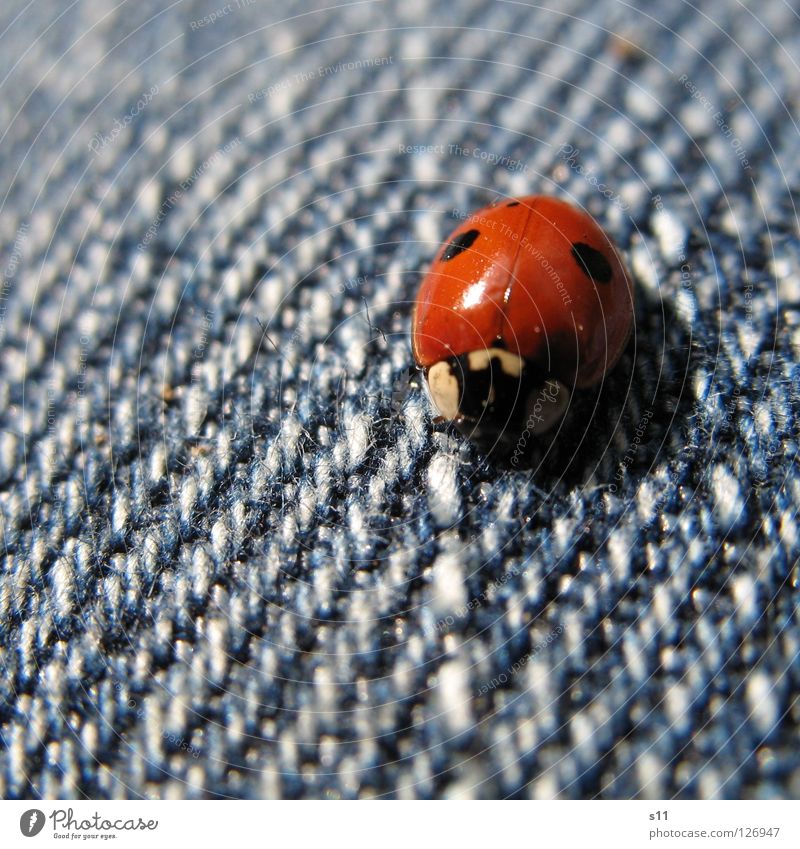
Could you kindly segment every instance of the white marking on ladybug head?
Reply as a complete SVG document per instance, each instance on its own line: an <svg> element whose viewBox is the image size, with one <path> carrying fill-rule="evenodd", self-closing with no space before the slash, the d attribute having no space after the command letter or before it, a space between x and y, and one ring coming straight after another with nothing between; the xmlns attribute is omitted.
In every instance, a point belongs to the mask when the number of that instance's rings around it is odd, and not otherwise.
<svg viewBox="0 0 800 849"><path fill-rule="evenodd" d="M458 380L454 374L451 364L445 360L435 364L428 369L427 378L429 391L434 404L441 416L450 422L459 416L459 405L461 392Z"/></svg>
<svg viewBox="0 0 800 849"><path fill-rule="evenodd" d="M498 360L504 373L509 376L515 377L519 377L522 373L524 362L519 356L501 348L488 348L470 352L468 355L468 363L471 371L477 371L489 368L490 362L493 359Z"/></svg>
<svg viewBox="0 0 800 849"><path fill-rule="evenodd" d="M548 379L539 390L531 393L528 397L528 426L535 436L550 430L562 418L568 407L570 400L570 393L566 386L559 381L552 379Z"/></svg>

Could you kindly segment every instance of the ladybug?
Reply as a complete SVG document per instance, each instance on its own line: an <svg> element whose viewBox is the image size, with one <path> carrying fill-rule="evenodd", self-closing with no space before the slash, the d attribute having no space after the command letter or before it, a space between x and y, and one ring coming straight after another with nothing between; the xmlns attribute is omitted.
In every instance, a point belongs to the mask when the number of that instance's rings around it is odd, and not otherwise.
<svg viewBox="0 0 800 849"><path fill-rule="evenodd" d="M525 430L537 436L558 423L568 408L572 391L598 385L620 357L632 329L633 289L630 276L612 241L590 215L562 200L550 196L534 195L498 202L471 215L447 238L422 282L415 303L412 324L413 355L441 421L451 422L464 434L486 448L511 446Z"/></svg>

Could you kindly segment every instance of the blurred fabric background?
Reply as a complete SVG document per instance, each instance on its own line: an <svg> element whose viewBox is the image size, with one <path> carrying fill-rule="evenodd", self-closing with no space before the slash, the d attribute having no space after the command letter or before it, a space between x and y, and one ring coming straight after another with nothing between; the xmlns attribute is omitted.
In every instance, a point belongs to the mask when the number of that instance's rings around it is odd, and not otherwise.
<svg viewBox="0 0 800 849"><path fill-rule="evenodd" d="M270 797L774 798L800 795L797 469L800 252L795 201L800 169L800 21L790 3L584 2L356 2L333 6L292 2L4 2L0 14L0 528L0 797ZM554 442L537 447L529 470L489 462L453 433L434 425L426 397L408 382L410 299L439 243L467 213L500 197L542 192L569 199L589 210L617 241L637 280L635 337L598 399L579 399Z"/></svg>

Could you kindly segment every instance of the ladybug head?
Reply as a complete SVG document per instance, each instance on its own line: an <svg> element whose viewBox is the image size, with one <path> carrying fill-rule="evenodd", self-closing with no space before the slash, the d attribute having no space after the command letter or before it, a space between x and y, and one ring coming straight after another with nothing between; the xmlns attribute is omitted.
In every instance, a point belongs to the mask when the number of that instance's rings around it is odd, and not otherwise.
<svg viewBox="0 0 800 849"><path fill-rule="evenodd" d="M510 450L526 432L536 437L553 427L561 418L569 405L570 393L564 384L550 377L534 364L503 348L485 348L443 360L429 367L427 371L427 384L433 402L443 419L453 423L466 436L485 449L498 448Z"/></svg>

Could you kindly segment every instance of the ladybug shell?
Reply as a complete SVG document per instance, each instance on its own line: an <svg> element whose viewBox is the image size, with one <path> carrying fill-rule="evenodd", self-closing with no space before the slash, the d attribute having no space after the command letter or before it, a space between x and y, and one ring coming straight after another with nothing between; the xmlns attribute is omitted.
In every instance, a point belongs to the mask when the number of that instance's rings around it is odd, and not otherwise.
<svg viewBox="0 0 800 849"><path fill-rule="evenodd" d="M545 372L579 389L598 383L619 357L631 332L634 288L613 243L591 216L562 200L534 194L481 209L463 222L445 242L419 289L413 317L413 351L417 364L424 369L451 357L494 347L503 348L539 365Z"/></svg>

